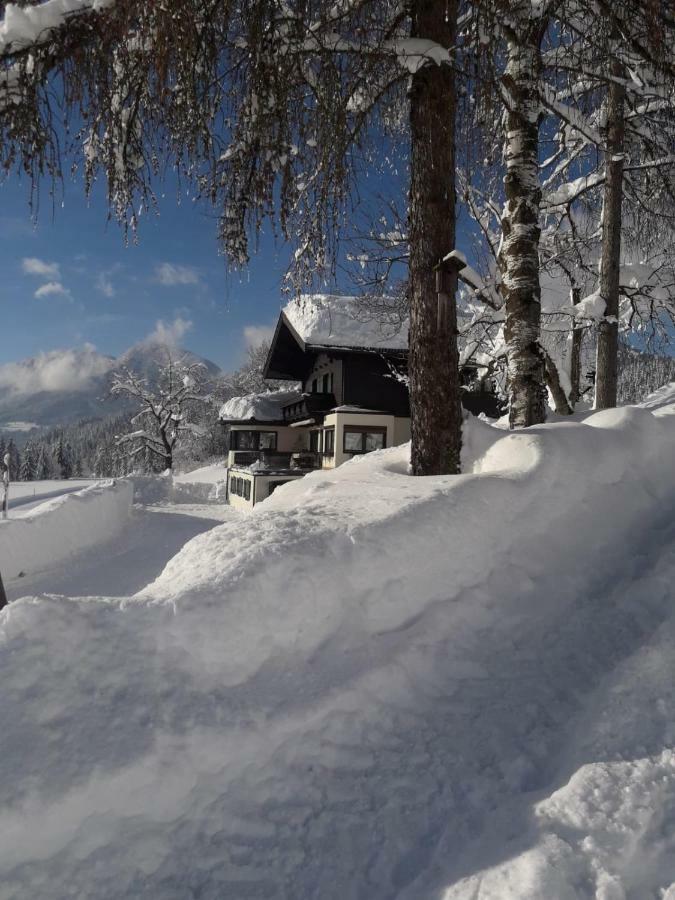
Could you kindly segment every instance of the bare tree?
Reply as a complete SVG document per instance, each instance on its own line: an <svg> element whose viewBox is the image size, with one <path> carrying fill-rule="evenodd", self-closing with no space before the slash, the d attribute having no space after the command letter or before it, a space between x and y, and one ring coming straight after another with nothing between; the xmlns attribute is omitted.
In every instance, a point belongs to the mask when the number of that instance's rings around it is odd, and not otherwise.
<svg viewBox="0 0 675 900"><path fill-rule="evenodd" d="M180 360L174 361L168 351L166 364L159 366L156 382L151 385L148 380L127 369L114 373L111 388L112 395L125 395L137 401L139 409L131 421L134 430L117 438L117 446L125 450L128 458L135 459L149 455L158 461L164 470L171 470L174 462L174 452L181 438L188 434L204 435L203 427L189 421L190 412L194 407L208 402L208 398L205 394L204 366L200 363L187 364Z"/></svg>

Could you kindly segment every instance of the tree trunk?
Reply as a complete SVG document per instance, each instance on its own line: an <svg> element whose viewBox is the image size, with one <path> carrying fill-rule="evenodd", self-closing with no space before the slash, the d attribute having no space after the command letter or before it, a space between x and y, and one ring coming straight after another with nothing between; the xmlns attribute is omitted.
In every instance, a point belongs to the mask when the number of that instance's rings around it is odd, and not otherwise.
<svg viewBox="0 0 675 900"><path fill-rule="evenodd" d="M503 119L506 174L504 179L506 200L502 216L502 241L499 258L506 315L505 332L507 359L507 390L509 397L509 419L511 428L528 426L544 422L546 414L545 363L540 341L541 310L539 272L540 205L541 197L538 162L539 118L540 109L538 83L541 66L540 48L541 22L531 22L531 3L511 4L511 16L523 28L508 35L508 57L502 85L506 108Z"/></svg>
<svg viewBox="0 0 675 900"><path fill-rule="evenodd" d="M544 349L545 368L545 381L553 399L555 412L560 415L572 415L573 409L561 382L558 368L556 364L549 354Z"/></svg>
<svg viewBox="0 0 675 900"><path fill-rule="evenodd" d="M600 274L600 294L605 301L605 316L599 327L596 361L595 409L602 409L616 407L617 395L618 324L621 244L625 122L624 121L625 87L615 79L609 83L606 110L605 182L603 202L602 247ZM624 77L623 65L613 57L610 66L610 74L617 80Z"/></svg>
<svg viewBox="0 0 675 900"><path fill-rule="evenodd" d="M410 221L410 344L409 365L412 432L412 470L415 475L453 474L460 471L461 419L456 304L454 292L442 301L447 307L439 318L435 268L455 246L455 78L451 66L427 64L412 76L410 94L411 154ZM455 45L457 11L456 0L421 0L413 5L412 36L430 39L448 48Z"/></svg>
<svg viewBox="0 0 675 900"><path fill-rule="evenodd" d="M570 381L571 379L571 394L570 401L573 408L576 406L580 399L581 387L581 356L584 327L575 318L572 333L571 362ZM581 289L575 286L572 290L572 300L573 306L577 306L581 300Z"/></svg>

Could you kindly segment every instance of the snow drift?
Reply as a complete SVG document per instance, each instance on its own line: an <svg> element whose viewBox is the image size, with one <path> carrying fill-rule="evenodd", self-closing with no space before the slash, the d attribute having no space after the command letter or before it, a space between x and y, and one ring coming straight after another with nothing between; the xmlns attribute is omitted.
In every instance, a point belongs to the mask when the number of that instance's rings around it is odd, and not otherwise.
<svg viewBox="0 0 675 900"><path fill-rule="evenodd" d="M482 898L643 898L675 892L675 860L669 823L675 811L673 640L675 390L674 385L647 408L627 408L511 434L473 421L467 433L463 476L410 479L405 448L393 448L284 486L253 511L193 539L156 580L131 600L26 598L1 613L0 700L4 778L0 787L0 898L181 898L340 898Z"/></svg>
<svg viewBox="0 0 675 900"><path fill-rule="evenodd" d="M42 571L86 549L108 540L120 532L128 520L132 499L132 486L129 482L117 480L101 482L47 501L21 517L16 516L0 522L0 570L6 580L12 580L22 572L27 574Z"/></svg>

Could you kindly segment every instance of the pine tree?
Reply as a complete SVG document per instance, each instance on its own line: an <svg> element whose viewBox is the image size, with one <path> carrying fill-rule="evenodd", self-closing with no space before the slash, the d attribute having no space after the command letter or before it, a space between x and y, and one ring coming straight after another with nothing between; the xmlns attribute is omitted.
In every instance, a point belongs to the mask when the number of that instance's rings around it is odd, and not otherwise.
<svg viewBox="0 0 675 900"><path fill-rule="evenodd" d="M21 467L21 455L13 439L10 439L7 445L5 452L9 454L10 458L9 464L10 470L10 480L18 480Z"/></svg>
<svg viewBox="0 0 675 900"><path fill-rule="evenodd" d="M19 481L31 481L35 479L36 471L36 447L32 441L28 441L23 451L19 477Z"/></svg>
<svg viewBox="0 0 675 900"><path fill-rule="evenodd" d="M51 476L52 470L50 462L50 456L46 450L44 443L40 444L36 459L35 468L35 480L48 480Z"/></svg>

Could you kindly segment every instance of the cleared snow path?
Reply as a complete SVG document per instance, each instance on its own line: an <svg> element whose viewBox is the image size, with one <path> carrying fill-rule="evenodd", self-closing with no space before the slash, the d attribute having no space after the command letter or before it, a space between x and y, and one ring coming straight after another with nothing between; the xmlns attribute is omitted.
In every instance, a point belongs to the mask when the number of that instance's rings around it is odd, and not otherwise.
<svg viewBox="0 0 675 900"><path fill-rule="evenodd" d="M5 585L9 601L31 594L58 594L73 597L111 595L125 597L133 595L158 576L166 564L190 539L221 523L229 511L213 506L199 507L181 507L177 510L162 508L136 508L123 534L107 542L74 557L64 564L35 576L15 579Z"/></svg>

